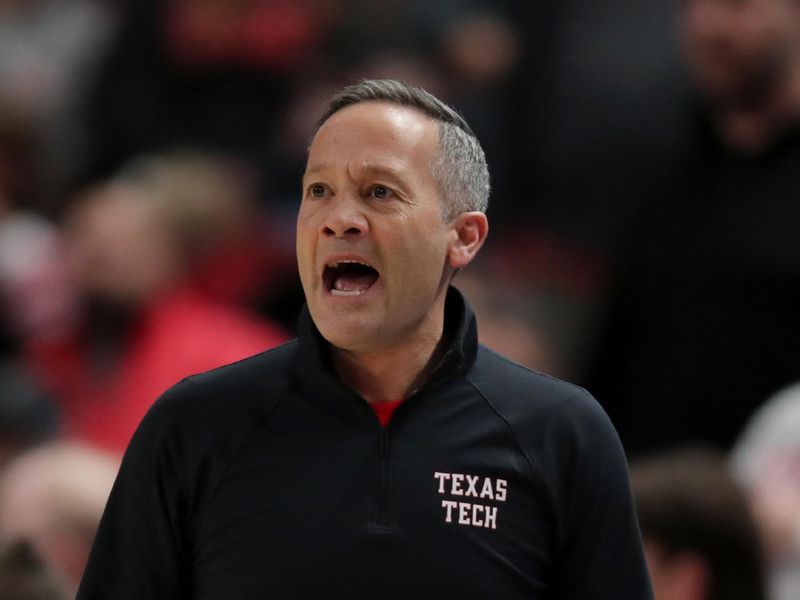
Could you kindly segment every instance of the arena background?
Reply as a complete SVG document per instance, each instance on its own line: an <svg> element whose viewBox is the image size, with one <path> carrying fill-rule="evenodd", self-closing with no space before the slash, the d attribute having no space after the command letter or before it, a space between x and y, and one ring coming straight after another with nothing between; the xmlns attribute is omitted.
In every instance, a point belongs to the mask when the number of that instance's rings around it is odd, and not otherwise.
<svg viewBox="0 0 800 600"><path fill-rule="evenodd" d="M302 297L294 266L294 219L306 146L325 101L339 86L366 77L393 77L426 87L462 111L485 147L493 180L489 242L478 262L455 280L477 310L481 340L520 363L586 386L608 410L631 460L683 446L700 445L726 455L766 399L800 378L800 141L796 118L782 121L770 141L747 152L724 145L714 130L714 109L686 48L688 10L703 10L723 0L536 0L2 0L0 12L0 461L13 466L41 443L78 445L94 455L84 466L82 453L54 452L75 462L56 467L54 456L38 456L60 474L65 496L80 488L78 472L98 473L85 495L97 513L110 477L105 458L116 462L141 414L160 392L182 376L245 356L291 337ZM797 62L800 42L762 14L792 0L745 0L737 13L715 20L718 67L769 87L772 45ZM25 538L72 583L81 565L63 565L37 514L21 519L23 507L55 511L34 501L52 481L16 475L10 467L3 494L14 509L0 507L0 533ZM800 515L799 430L782 441L793 457L781 479L798 509L780 527ZM92 525L78 543L90 544ZM49 470L34 462L42 479Z"/></svg>

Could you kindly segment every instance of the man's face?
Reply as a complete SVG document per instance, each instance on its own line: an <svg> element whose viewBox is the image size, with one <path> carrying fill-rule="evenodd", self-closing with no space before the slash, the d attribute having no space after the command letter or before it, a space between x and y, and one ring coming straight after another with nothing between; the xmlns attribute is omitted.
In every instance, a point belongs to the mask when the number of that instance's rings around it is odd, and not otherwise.
<svg viewBox="0 0 800 600"><path fill-rule="evenodd" d="M76 284L88 296L134 306L145 302L162 289L165 283L173 278L180 269L178 245L155 205L134 188L120 184L110 184L96 191L70 214L66 229L67 255Z"/></svg>
<svg viewBox="0 0 800 600"><path fill-rule="evenodd" d="M791 0L683 0L679 18L679 26L688 61L698 86L713 101L724 103L745 103L765 92L784 76L788 58L795 41L796 18Z"/></svg>
<svg viewBox="0 0 800 600"><path fill-rule="evenodd" d="M339 110L320 128L310 148L306 171L303 178L303 195L297 222L297 251L300 276L312 318L322 334L335 347L354 352L379 351L431 337L435 342L441 334L441 313L437 332L437 309L441 305L449 276L448 253L458 234L443 221L439 187L429 168L438 144L438 123L415 110L383 102L364 102Z"/></svg>

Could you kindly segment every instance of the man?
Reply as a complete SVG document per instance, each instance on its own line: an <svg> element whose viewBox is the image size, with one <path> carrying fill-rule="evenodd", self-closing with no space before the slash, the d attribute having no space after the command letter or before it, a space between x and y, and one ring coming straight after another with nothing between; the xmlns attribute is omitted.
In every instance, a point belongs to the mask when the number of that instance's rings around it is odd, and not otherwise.
<svg viewBox="0 0 800 600"><path fill-rule="evenodd" d="M743 493L728 471L728 466L723 454L697 447L685 447L650 456L632 463L630 473L642 531L655 600L765 600L763 559L756 522Z"/></svg>
<svg viewBox="0 0 800 600"><path fill-rule="evenodd" d="M597 345L596 359L588 385L605 404L631 456L648 453L680 443L707 443L723 449L730 447L754 410L773 392L799 378L800 322L797 316L800 293L800 105L800 4L797 0L683 0L678 14L680 33L697 94L694 117L671 154L660 159L654 177L635 186L639 197L648 199L620 253L605 336Z"/></svg>
<svg viewBox="0 0 800 600"><path fill-rule="evenodd" d="M800 597L800 383L794 383L771 395L753 415L739 436L732 450L731 461L737 478L743 486L763 539L766 561L770 600L793 600Z"/></svg>
<svg viewBox="0 0 800 600"><path fill-rule="evenodd" d="M229 240L245 238L250 232L246 193L235 185L237 171L215 157L174 154L154 157L133 163L116 177L84 192L70 208L65 221L64 252L69 280L74 281L79 303L77 318L60 329L46 330L26 344L24 354L60 407L62 435L121 455L153 399L181 378L238 360L286 341L287 337L279 327L227 302L221 302L198 283L198 274Z"/></svg>
<svg viewBox="0 0 800 600"><path fill-rule="evenodd" d="M18 455L4 468L0 477L0 536L12 542L25 542L58 580L68 597L75 596L104 507L118 468L117 456L89 446L63 442L43 445Z"/></svg>
<svg viewBox="0 0 800 600"><path fill-rule="evenodd" d="M0 540L0 596L6 600L67 600L69 596L61 587L57 578L47 567L30 545L24 542L9 542L5 540Z"/></svg>
<svg viewBox="0 0 800 600"><path fill-rule="evenodd" d="M722 144L740 155L765 155L797 125L800 114L800 39L797 32L800 8L797 0L684 0L679 11L679 34L693 81L706 105L711 126Z"/></svg>
<svg viewBox="0 0 800 600"><path fill-rule="evenodd" d="M298 265L307 301L297 340L248 360L184 381L163 396L144 419L123 461L78 598L518 598L643 599L651 598L622 451L608 419L585 391L522 368L478 346L475 322L462 296L448 285L456 271L468 265L487 236L488 173L481 148L463 118L428 93L393 81L366 81L342 91L331 103L310 147L297 226Z"/></svg>

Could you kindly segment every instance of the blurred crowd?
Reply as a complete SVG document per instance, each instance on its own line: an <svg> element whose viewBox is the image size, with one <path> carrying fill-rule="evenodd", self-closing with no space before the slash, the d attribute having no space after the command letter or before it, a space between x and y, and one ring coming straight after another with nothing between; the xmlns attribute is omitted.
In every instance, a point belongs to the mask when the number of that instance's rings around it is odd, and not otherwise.
<svg viewBox="0 0 800 600"><path fill-rule="evenodd" d="M800 388L800 288L800 0L643 0L635 3L593 0L0 0L0 598L66 598L73 594L120 456L143 413L159 394L181 378L273 347L292 337L302 298L294 263L294 217L307 144L326 100L340 86L365 77L395 78L423 86L462 111L484 145L492 176L489 243L478 262L455 280L475 307L482 341L522 364L585 385L607 409L629 454L656 599L800 598Z"/></svg>

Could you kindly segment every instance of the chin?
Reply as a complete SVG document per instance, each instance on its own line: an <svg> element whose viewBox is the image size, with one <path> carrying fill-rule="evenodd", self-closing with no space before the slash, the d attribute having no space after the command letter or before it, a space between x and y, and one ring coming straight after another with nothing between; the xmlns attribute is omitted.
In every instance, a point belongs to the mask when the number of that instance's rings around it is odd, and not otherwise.
<svg viewBox="0 0 800 600"><path fill-rule="evenodd" d="M323 338L332 345L340 349L348 351L361 351L375 346L376 340L375 327L366 322L362 319L356 318L352 316L333 316L319 319L315 319L315 323Z"/></svg>

